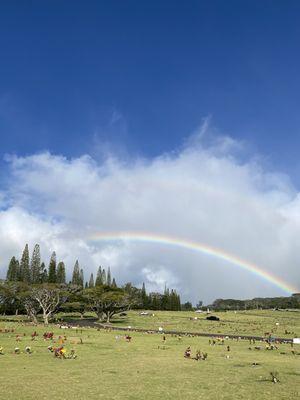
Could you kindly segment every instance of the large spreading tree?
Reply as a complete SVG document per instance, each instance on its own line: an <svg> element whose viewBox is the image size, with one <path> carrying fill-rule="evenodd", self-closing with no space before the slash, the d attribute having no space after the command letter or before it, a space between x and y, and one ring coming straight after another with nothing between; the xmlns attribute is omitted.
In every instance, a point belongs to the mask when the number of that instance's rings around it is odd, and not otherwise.
<svg viewBox="0 0 300 400"><path fill-rule="evenodd" d="M43 284L41 285L33 286L31 290L31 299L36 301L39 305L42 311L43 315L43 320L45 325L48 325L50 317L51 317L62 303L66 301L67 298L65 292L63 292L61 288L54 284Z"/></svg>
<svg viewBox="0 0 300 400"><path fill-rule="evenodd" d="M90 307L97 315L99 320L103 320L110 323L110 319L115 315L127 310L136 302L135 298L121 288L113 288L107 285L101 286L95 286L94 288L86 290L86 295L88 303Z"/></svg>

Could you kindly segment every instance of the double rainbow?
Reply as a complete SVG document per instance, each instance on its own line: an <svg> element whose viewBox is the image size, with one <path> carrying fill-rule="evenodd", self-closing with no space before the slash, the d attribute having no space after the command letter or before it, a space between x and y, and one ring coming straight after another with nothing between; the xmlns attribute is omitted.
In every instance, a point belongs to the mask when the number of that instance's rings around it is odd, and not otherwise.
<svg viewBox="0 0 300 400"><path fill-rule="evenodd" d="M288 294L299 292L299 289L275 275L254 264L244 260L234 255L228 253L223 250L209 246L205 244L196 242L174 237L160 235L151 233L135 232L118 232L100 233L101 232L93 234L88 238L92 241L101 241L105 242L124 241L154 243L181 248L197 252L211 256L227 262L249 272L266 281L276 286Z"/></svg>

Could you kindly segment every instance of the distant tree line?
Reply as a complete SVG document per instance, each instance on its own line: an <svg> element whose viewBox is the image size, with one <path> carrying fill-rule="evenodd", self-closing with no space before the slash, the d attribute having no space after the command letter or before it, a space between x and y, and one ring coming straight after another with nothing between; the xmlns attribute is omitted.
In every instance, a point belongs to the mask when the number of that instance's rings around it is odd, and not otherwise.
<svg viewBox="0 0 300 400"><path fill-rule="evenodd" d="M226 299L217 299L210 305L208 307L217 311L243 310L258 309L300 309L300 294L295 294L289 297L283 297L261 298L255 298L248 300Z"/></svg>

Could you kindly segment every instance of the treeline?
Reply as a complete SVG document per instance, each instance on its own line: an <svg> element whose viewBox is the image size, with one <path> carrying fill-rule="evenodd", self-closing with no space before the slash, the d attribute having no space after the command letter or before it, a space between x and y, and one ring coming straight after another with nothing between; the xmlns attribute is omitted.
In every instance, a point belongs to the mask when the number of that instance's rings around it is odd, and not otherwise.
<svg viewBox="0 0 300 400"><path fill-rule="evenodd" d="M260 298L255 298L248 300L226 299L217 299L210 305L208 307L217 311L236 310L264 309L300 309L300 294L294 294L293 296L287 297Z"/></svg>
<svg viewBox="0 0 300 400"><path fill-rule="evenodd" d="M19 282L30 286L46 284L50 284L75 286L82 289L82 290L105 286L114 289L118 289L116 278L112 277L110 267L106 270L100 265L95 276L92 272L87 281L85 278L84 269L80 267L78 260L76 260L72 273L71 279L67 283L66 274L66 268L63 261L57 262L55 250L51 256L47 267L41 259L40 246L36 243L30 258L28 244L25 245L20 261L14 255L10 261L7 269L6 278L6 282ZM141 288L136 288L130 282L120 287L126 293L135 298L131 308L140 309L165 310L172 310L176 311L181 310L180 295L173 289L165 288L164 293L159 293L155 292L147 293L144 282ZM68 308L68 303L64 304L64 311L74 311L74 304L79 302L72 302L72 307ZM77 303L77 307L81 308Z"/></svg>
<svg viewBox="0 0 300 400"><path fill-rule="evenodd" d="M180 311L181 307L180 297L174 289L170 289L166 287L163 294L156 292L152 292L148 294L147 293L145 288L145 284L143 282L142 288L140 293L141 301L141 309L161 310Z"/></svg>

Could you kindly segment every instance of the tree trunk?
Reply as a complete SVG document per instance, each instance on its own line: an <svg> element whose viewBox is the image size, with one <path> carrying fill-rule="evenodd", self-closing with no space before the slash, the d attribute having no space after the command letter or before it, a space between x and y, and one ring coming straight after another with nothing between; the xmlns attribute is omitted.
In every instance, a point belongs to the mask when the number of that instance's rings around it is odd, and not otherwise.
<svg viewBox="0 0 300 400"><path fill-rule="evenodd" d="M48 325L49 321L48 323L48 314L44 312L43 313L44 325Z"/></svg>
<svg viewBox="0 0 300 400"><path fill-rule="evenodd" d="M97 312L97 316L99 321L102 321L103 317L103 312Z"/></svg>

